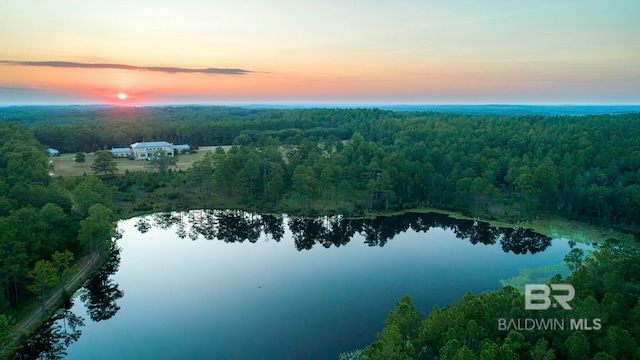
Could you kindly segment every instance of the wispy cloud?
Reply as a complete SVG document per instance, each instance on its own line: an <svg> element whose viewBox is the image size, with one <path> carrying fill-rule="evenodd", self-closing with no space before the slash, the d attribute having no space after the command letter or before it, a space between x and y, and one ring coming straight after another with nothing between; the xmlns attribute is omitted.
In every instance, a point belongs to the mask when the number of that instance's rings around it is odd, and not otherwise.
<svg viewBox="0 0 640 360"><path fill-rule="evenodd" d="M31 88L25 87L20 87L4 86L0 86L0 92L6 91L19 92L27 92L38 91L38 89Z"/></svg>
<svg viewBox="0 0 640 360"><path fill-rule="evenodd" d="M122 64L94 63L64 62L66 61L22 61L0 60L0 65L43 67L72 68L95 69L111 69L137 71L149 71L169 73L200 73L212 75L246 75L254 72L245 69L223 68L206 68L198 69L175 67L155 67L137 66Z"/></svg>

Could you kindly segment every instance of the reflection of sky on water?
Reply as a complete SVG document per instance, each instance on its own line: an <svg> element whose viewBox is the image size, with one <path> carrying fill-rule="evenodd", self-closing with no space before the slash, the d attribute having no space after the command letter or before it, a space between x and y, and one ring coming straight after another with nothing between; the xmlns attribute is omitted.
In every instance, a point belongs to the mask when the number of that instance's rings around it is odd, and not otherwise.
<svg viewBox="0 0 640 360"><path fill-rule="evenodd" d="M242 359L316 359L337 358L338 353L364 346L374 340L395 300L405 294L410 294L421 311L428 312L435 303L442 306L453 302L469 290L479 292L500 287L499 279L517 275L519 268L558 264L570 249L566 241L556 241L543 252L524 255L505 253L499 243L493 245L475 244L456 237L451 230L433 228L425 233L407 229L381 247L367 245L359 232L345 246L325 248L316 243L311 250L297 251L289 228L279 243L262 234L257 242L227 243L217 240L178 238L174 229L151 228L143 235L134 227L136 219L120 222L125 235L119 242L122 249L120 270L112 277L126 295L117 301L121 308L113 318L96 323L89 321L81 302L77 301L72 310L87 319L81 339L68 348L69 359L166 359L189 358Z"/></svg>

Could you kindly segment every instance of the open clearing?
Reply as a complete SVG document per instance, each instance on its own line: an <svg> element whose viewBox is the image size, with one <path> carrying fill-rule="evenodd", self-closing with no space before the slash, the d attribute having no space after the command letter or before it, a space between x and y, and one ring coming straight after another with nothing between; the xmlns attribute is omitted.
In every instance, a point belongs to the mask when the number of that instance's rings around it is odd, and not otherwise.
<svg viewBox="0 0 640 360"><path fill-rule="evenodd" d="M91 167L95 158L95 153L90 153L86 154L86 162L81 164L74 161L75 153L65 153L58 156L50 158L53 166L53 176L60 176L69 177L82 176L85 174L93 174ZM197 161L201 160L208 151L215 152L215 146L200 147L197 153L181 155L177 156L177 169L183 170L189 168ZM116 174L124 174L125 170L134 171L141 171L150 170L150 166L149 162L142 160L131 160L124 158L114 158L118 168ZM223 146L223 150L227 151L232 146Z"/></svg>

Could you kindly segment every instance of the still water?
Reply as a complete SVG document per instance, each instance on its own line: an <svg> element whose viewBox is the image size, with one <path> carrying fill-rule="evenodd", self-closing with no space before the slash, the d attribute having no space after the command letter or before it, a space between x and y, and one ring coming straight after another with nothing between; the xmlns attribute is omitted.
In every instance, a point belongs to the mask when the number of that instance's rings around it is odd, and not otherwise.
<svg viewBox="0 0 640 360"><path fill-rule="evenodd" d="M112 359L337 359L339 353L364 347L374 340L395 300L405 294L411 295L417 307L425 314L436 304L443 306L452 303L468 291L480 292L501 287L499 280L518 275L518 269L558 264L571 247L567 239L552 239L529 231L494 228L480 222L455 220L443 215L429 214L410 214L366 220L350 220L339 217L308 219L288 216L276 217L236 211L192 211L187 213L158 214L121 221L119 226L122 236L106 267L75 294L71 304L44 326L23 352L25 358Z"/></svg>

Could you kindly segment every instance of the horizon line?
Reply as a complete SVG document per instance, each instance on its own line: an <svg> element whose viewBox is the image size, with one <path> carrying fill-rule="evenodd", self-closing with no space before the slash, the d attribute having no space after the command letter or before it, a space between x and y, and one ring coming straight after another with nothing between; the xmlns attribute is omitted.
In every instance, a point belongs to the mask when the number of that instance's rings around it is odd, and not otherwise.
<svg viewBox="0 0 640 360"><path fill-rule="evenodd" d="M105 107L153 107L176 106L218 106L222 107L229 106L235 106L239 107L248 106L332 106L347 107L362 106L366 107L379 106L483 106L578 106L582 107L597 106L609 106L614 107L619 106L636 107L640 107L640 103L498 103L494 102L488 103L416 103L394 102L365 102L361 103L319 102L251 102L199 103L196 102L192 103L160 103L138 104L119 104L115 103L111 104L99 103L35 103L27 104L23 103L11 104L0 104L0 107L18 107L59 106L82 106Z"/></svg>

